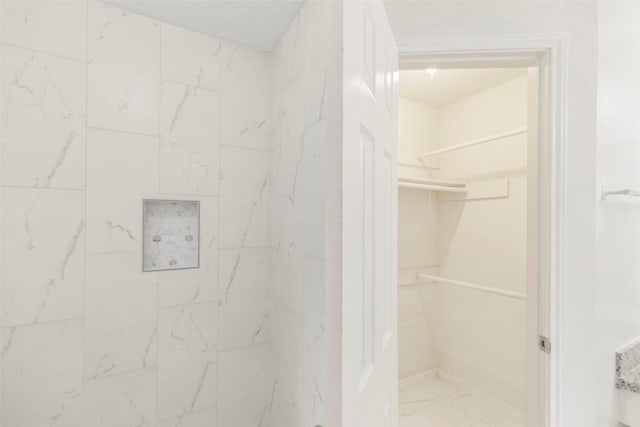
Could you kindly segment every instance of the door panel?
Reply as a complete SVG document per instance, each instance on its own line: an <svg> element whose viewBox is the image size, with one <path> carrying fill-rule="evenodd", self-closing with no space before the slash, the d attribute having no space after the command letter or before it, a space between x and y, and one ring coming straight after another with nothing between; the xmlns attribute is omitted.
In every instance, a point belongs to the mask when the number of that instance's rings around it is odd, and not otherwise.
<svg viewBox="0 0 640 427"><path fill-rule="evenodd" d="M396 280L397 226L397 162L396 121L397 51L382 1L349 1L344 3L343 122L343 256L343 427L392 427L397 425L397 285Z"/></svg>

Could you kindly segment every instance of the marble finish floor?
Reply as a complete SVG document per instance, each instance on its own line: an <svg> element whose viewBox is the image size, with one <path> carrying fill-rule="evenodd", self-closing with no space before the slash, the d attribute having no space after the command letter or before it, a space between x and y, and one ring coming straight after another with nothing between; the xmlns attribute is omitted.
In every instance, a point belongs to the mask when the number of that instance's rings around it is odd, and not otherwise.
<svg viewBox="0 0 640 427"><path fill-rule="evenodd" d="M523 413L478 390L475 390L446 374L438 374L434 372L400 382L400 427L525 427L525 417Z"/></svg>

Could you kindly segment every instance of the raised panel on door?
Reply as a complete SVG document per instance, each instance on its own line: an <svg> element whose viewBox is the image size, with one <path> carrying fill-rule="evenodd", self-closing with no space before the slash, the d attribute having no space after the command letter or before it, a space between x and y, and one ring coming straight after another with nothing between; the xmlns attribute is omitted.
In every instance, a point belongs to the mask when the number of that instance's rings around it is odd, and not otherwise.
<svg viewBox="0 0 640 427"><path fill-rule="evenodd" d="M344 2L343 161L343 245L342 276L343 282L342 395L343 427L393 427L397 425L397 312L396 253L397 184L396 101L397 51L382 2L378 1Z"/></svg>
<svg viewBox="0 0 640 427"><path fill-rule="evenodd" d="M361 161L360 165L361 171L361 183L359 191L362 195L361 215L362 239L362 272L360 285L362 289L360 302L362 309L362 365L359 375L359 384L358 389L360 393L366 386L375 363L375 316L374 251L374 240L375 226L374 222L375 160L375 140L363 125L361 128L360 141Z"/></svg>

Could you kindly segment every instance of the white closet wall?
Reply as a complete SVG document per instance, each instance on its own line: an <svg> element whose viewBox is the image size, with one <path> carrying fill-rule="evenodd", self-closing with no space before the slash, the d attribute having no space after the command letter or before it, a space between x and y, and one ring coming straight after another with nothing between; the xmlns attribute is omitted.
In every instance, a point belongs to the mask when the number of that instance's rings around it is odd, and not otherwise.
<svg viewBox="0 0 640 427"><path fill-rule="evenodd" d="M474 185L502 185L508 179L510 196L502 198L439 203L439 223L438 244L440 276L518 292L526 293L526 133L496 141L440 155L439 177L467 181L470 192ZM521 409L525 406L525 363L526 301L454 286L440 285L437 336L437 346L440 356L440 368ZM525 75L440 109L439 110L436 142L442 147L526 126L527 114L527 80Z"/></svg>
<svg viewBox="0 0 640 427"><path fill-rule="evenodd" d="M436 219L437 211L429 208L434 204L433 196L429 192L402 189L399 193L399 197L402 201L402 208L399 212L399 238L401 243L399 247L398 269L414 269L437 264L437 238ZM403 178L407 177L425 180L427 176L424 168L410 167L404 165L420 165L417 157L428 149L428 142L435 117L435 109L427 104L407 98L400 97L398 106L399 110L399 164L399 175Z"/></svg>
<svg viewBox="0 0 640 427"><path fill-rule="evenodd" d="M401 286L398 293L399 309L398 313L399 337L399 376L402 378L438 367L433 331L435 309L434 305L436 288L432 286ZM398 218L398 267L409 279L414 278L417 271L437 264L437 209L435 195L425 191L400 188L398 194L399 201ZM436 110L427 104L400 96L398 105L399 111L399 176L423 179L427 177L425 169L405 166L402 165L420 165L417 157L427 150Z"/></svg>
<svg viewBox="0 0 640 427"><path fill-rule="evenodd" d="M427 158L426 163L439 168L432 171L431 178L467 182L468 196L451 193L401 189L399 195L399 284L411 279L411 269L436 267L435 273L443 277L526 294L526 133ZM399 287L399 350L401 378L437 367L523 411L525 406L525 365L526 301L443 283L432 283ZM401 98L399 105L400 163L418 163L416 158L421 153L527 126L527 79L524 69L521 76L439 108L434 108L422 102ZM426 177L426 170L400 166L400 177ZM463 200L481 193L490 197L471 200Z"/></svg>

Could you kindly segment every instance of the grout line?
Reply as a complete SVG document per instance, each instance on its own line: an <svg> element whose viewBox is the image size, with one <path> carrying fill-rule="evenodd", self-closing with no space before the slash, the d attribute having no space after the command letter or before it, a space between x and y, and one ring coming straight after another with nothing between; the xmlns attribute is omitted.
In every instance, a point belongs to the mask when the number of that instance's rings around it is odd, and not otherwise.
<svg viewBox="0 0 640 427"><path fill-rule="evenodd" d="M25 50L27 50L38 54L56 57L60 59L68 60L74 62L83 64L87 64L88 60L86 58L84 61L79 59L58 54L33 48L12 43L5 42L1 42L0 45L3 46ZM86 51L86 45L85 47L85 53Z"/></svg>
<svg viewBox="0 0 640 427"><path fill-rule="evenodd" d="M303 251L303 257L308 258L313 260L318 261L326 262L328 260L324 257L322 257L315 255L309 254Z"/></svg>
<svg viewBox="0 0 640 427"><path fill-rule="evenodd" d="M88 95L89 85L89 22L89 0L85 1L85 34L84 36L85 50L85 113L84 117L85 123L85 140L84 189L85 218L84 233L84 252L83 261L84 265L83 272L84 280L83 287L82 342L82 378L81 391L82 395L81 406L82 409L81 420L83 427L85 424L85 405L86 397L85 393L86 371L86 323L87 291L87 259L88 203L88 132L87 128L89 107L89 99Z"/></svg>
<svg viewBox="0 0 640 427"><path fill-rule="evenodd" d="M210 304L219 302L218 301L218 299L208 299L210 300L205 300L194 302L188 302L175 304L165 305L160 305L159 308L163 310L165 309L178 308L197 306Z"/></svg>
<svg viewBox="0 0 640 427"><path fill-rule="evenodd" d="M162 123L162 109L163 105L162 90L162 83L163 69L162 65L163 29L163 24L158 24L159 38L159 63L158 102L158 122L157 171L157 191L160 195L161 185L161 152L162 138L161 133ZM156 349L156 364L155 377L156 385L155 389L156 409L156 425L158 424L159 418L159 388L160 352L160 341L161 337L160 322L160 303L161 281L160 274L156 271ZM141 229L144 230L144 223ZM142 257L144 260L144 253Z"/></svg>
<svg viewBox="0 0 640 427"><path fill-rule="evenodd" d="M95 377L85 378L86 382L91 381L98 381L102 380L116 377L121 376L125 376L154 371L157 373L157 366L149 366L151 367L130 369L120 372L112 373L101 375Z"/></svg>
<svg viewBox="0 0 640 427"><path fill-rule="evenodd" d="M242 246L226 247L222 247L218 246L218 250L236 250L253 249L275 249L271 246Z"/></svg>
<svg viewBox="0 0 640 427"><path fill-rule="evenodd" d="M35 323L29 323L17 324L5 326L3 325L0 329L4 330L18 328L29 327L34 326L51 324L64 322L68 322L80 320L84 318L81 316L77 316L75 317L71 317L44 321L40 321Z"/></svg>
<svg viewBox="0 0 640 427"><path fill-rule="evenodd" d="M266 347L270 349L271 349L269 340L264 342L237 346L235 346L230 348L220 349L220 346L217 346L218 349L218 353L228 353L236 351L246 350L254 348L262 347Z"/></svg>
<svg viewBox="0 0 640 427"><path fill-rule="evenodd" d="M145 136L150 137L159 138L160 134L149 134L138 132L132 131L128 131L116 129L107 128L87 125L87 130L92 129L90 130L108 131L106 132L120 133L134 135Z"/></svg>
<svg viewBox="0 0 640 427"><path fill-rule="evenodd" d="M123 255L138 255L139 251L137 250L133 251L129 250L131 251L86 251L86 255L92 255L90 256L101 255L101 256L110 255L116 256Z"/></svg>
<svg viewBox="0 0 640 427"><path fill-rule="evenodd" d="M220 418L219 401L222 394L219 385L220 359L220 315L219 295L220 277L220 232L221 210L222 201L221 198L221 185L220 181L222 163L221 160L221 150L223 134L222 130L223 126L222 119L222 107L224 103L224 95L222 91L223 81L225 49L222 41L220 40L218 60L218 84L220 89L218 115L218 121L219 125L218 132L218 140L217 155L218 167L216 179L218 181L217 190L219 195L217 204L216 245L216 290L215 294L216 300L215 310L216 318L216 340L215 344L216 348L216 401L215 403L216 423L220 426Z"/></svg>
<svg viewBox="0 0 640 427"><path fill-rule="evenodd" d="M170 79L162 78L161 76L161 82L164 83L170 83L178 85L186 86L193 89L202 90L214 93L220 94L222 90L218 89L214 89L200 86L189 83L182 82Z"/></svg>
<svg viewBox="0 0 640 427"><path fill-rule="evenodd" d="M40 191L44 190L59 191L65 191L82 192L86 191L86 188L65 188L55 187L57 188L49 187L35 187L31 186L11 185L2 185L1 188L8 189L16 189L33 190ZM86 142L85 145L86 147ZM86 170L85 173L86 175Z"/></svg>
<svg viewBox="0 0 640 427"><path fill-rule="evenodd" d="M265 152L270 153L273 149L268 147L266 148L262 148L250 147L242 146L227 144L222 144L221 142L220 147L229 148L241 149L243 150L259 152Z"/></svg>
<svg viewBox="0 0 640 427"><path fill-rule="evenodd" d="M2 154L4 142L5 128L3 119L3 124L0 128L0 187L2 184L2 167L4 158ZM7 401L2 399L2 387L4 376L2 371L4 366L2 363L2 350L0 350L0 423L3 418L3 408L1 403ZM4 82L4 71L5 71L2 51L0 51L0 82ZM0 238L2 237L4 226L4 209L0 208ZM5 277L3 273L3 245L0 245L0 277ZM2 296L4 289L2 285L4 281L0 279L0 307L2 307L4 300ZM3 320L0 317L0 342L4 343L4 335L2 327ZM5 117L3 108L4 102L0 102L0 117ZM0 207L4 206L3 204L4 192L0 190ZM3 17L2 6L0 3L0 23L3 22ZM3 88L4 84L0 84L0 99L3 99ZM0 30L0 46L2 39L2 33Z"/></svg>

